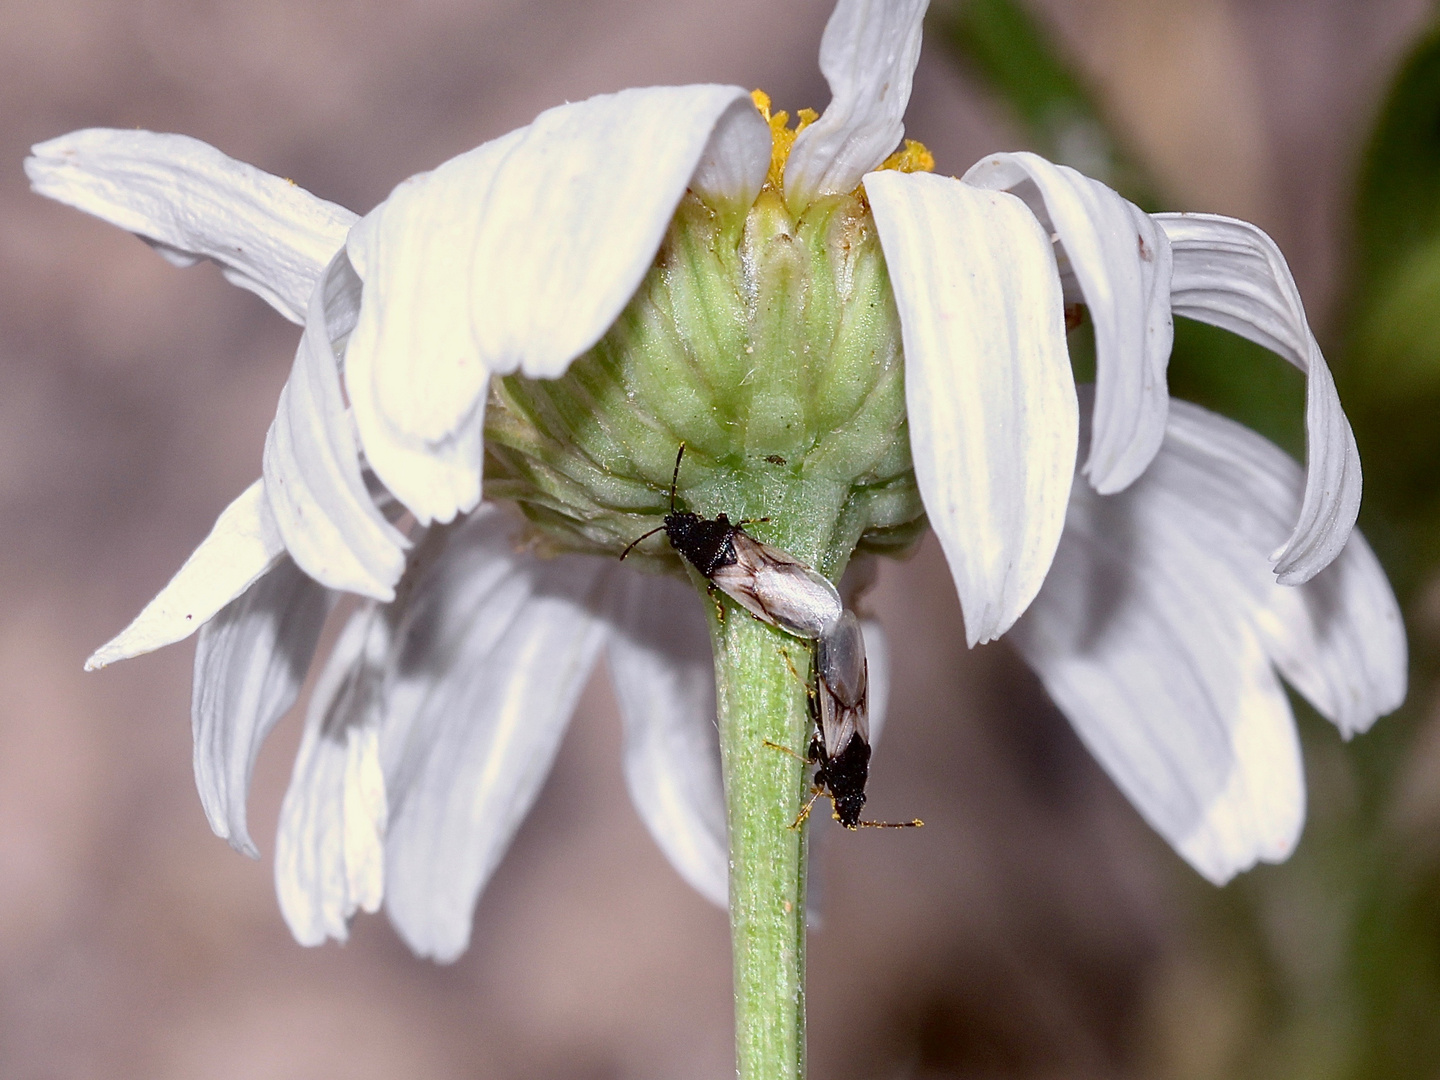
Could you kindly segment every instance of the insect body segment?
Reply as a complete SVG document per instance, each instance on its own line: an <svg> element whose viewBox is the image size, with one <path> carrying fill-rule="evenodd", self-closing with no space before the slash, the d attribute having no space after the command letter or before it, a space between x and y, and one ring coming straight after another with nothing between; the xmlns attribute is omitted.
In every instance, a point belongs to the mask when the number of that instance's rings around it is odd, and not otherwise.
<svg viewBox="0 0 1440 1080"><path fill-rule="evenodd" d="M815 765L815 795L800 816L802 822L817 796L828 795L832 800L835 820L852 831L860 826L894 828L920 826L920 821L889 823L862 821L860 815L866 800L865 790L871 753L868 710L868 672L863 635L857 618L848 610L815 641L815 684L811 708L817 728L808 749L808 760Z"/></svg>
<svg viewBox="0 0 1440 1080"><path fill-rule="evenodd" d="M636 539L621 553L622 560L642 539L664 530L672 547L696 568L710 583L764 622L803 639L816 639L841 617L842 605L838 592L828 579L786 552L755 539L744 530L745 521L732 523L724 512L712 519L675 508L680 463L685 449L682 443L676 459L670 494L670 509L660 526Z"/></svg>
<svg viewBox="0 0 1440 1080"><path fill-rule="evenodd" d="M809 748L809 759L817 765L814 784L832 798L836 819L847 828L856 829L864 802L870 755L868 712L868 670L860 626L854 615L847 611L817 641L815 649L815 691L812 707L817 727Z"/></svg>

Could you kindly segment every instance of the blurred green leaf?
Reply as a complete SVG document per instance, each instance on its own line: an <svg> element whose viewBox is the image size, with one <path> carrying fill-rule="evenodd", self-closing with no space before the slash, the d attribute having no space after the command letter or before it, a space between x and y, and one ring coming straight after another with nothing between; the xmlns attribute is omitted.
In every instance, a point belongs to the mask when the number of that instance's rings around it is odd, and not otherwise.
<svg viewBox="0 0 1440 1080"><path fill-rule="evenodd" d="M1106 182L1146 209L1155 210L1149 180L1124 150L1105 121L1083 79L1057 47L1048 31L1015 0L946 0L931 7L929 40L937 40L970 72L999 96L1014 112L1038 153Z"/></svg>
<svg viewBox="0 0 1440 1080"><path fill-rule="evenodd" d="M1358 304L1354 320L1352 385L1363 398L1372 401L1415 401L1418 396L1432 400L1440 394L1440 26L1421 39L1403 65L1385 101L1365 154L1357 197Z"/></svg>
<svg viewBox="0 0 1440 1080"><path fill-rule="evenodd" d="M1385 101L1364 157L1357 207L1358 238L1362 272L1369 278L1386 276L1390 267L1408 257L1417 247L1434 242L1440 234L1440 25L1419 41L1403 65Z"/></svg>

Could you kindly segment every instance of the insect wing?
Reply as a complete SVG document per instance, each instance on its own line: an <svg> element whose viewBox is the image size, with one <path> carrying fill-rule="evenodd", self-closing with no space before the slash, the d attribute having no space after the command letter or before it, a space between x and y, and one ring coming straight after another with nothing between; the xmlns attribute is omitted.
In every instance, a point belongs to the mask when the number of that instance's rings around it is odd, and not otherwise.
<svg viewBox="0 0 1440 1080"><path fill-rule="evenodd" d="M757 540L737 528L732 538L736 561L715 570L711 578L715 585L761 620L802 638L816 639L840 618L843 609L839 593L828 579L787 553Z"/></svg>
<svg viewBox="0 0 1440 1080"><path fill-rule="evenodd" d="M868 672L863 635L857 618L846 610L840 618L818 638L815 651L817 702L822 740L829 755L838 755L844 751L853 736L858 735L862 742L869 744L868 699Z"/></svg>

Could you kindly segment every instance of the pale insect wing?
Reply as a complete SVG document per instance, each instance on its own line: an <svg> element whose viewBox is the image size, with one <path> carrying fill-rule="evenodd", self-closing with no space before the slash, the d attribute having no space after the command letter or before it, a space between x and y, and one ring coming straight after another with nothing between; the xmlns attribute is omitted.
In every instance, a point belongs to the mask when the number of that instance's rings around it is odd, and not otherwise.
<svg viewBox="0 0 1440 1080"><path fill-rule="evenodd" d="M837 757L848 744L851 738L861 730L859 722L863 715L863 711L841 703L823 679L819 681L818 692L821 735L827 757Z"/></svg>
<svg viewBox="0 0 1440 1080"><path fill-rule="evenodd" d="M771 625L778 625L774 617L765 607L763 602L754 590L754 573L749 569L738 562L718 568L710 576L710 582L760 620Z"/></svg>
<svg viewBox="0 0 1440 1080"><path fill-rule="evenodd" d="M840 617L819 636L815 652L822 732L828 753L837 754L843 751L852 735L858 733L864 743L869 744L868 701L868 672L863 635L858 621L852 612L844 611Z"/></svg>
<svg viewBox="0 0 1440 1080"><path fill-rule="evenodd" d="M732 537L736 558L735 563L717 570L711 579L717 586L763 620L801 638L816 639L840 618L843 609L838 591L828 579L786 552L763 543L738 530Z"/></svg>

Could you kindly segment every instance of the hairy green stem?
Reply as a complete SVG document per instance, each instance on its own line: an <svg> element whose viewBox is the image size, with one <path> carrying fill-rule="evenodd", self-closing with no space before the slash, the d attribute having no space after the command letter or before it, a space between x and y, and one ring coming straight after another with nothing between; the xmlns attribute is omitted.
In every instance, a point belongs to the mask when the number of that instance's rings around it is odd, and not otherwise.
<svg viewBox="0 0 1440 1080"><path fill-rule="evenodd" d="M802 754L808 741L810 723L803 679L809 676L810 652L807 644L763 624L728 602L722 619L711 603L711 626L716 674L718 711L730 839L730 909L734 966L737 1070L740 1080L799 1080L805 1075L805 928L806 828L792 828L806 788L806 771L799 757L775 748L781 746Z"/></svg>

